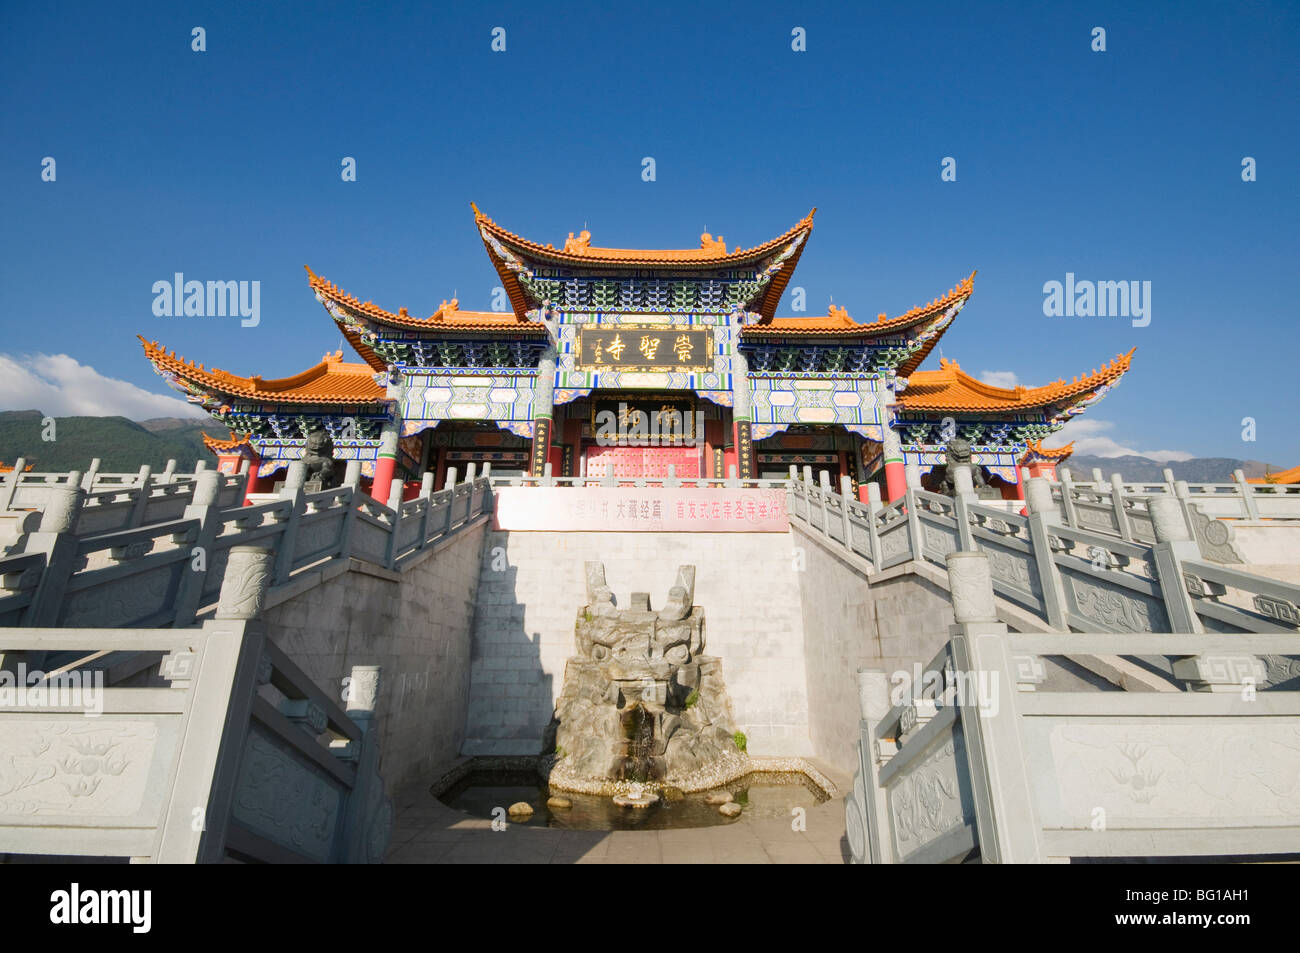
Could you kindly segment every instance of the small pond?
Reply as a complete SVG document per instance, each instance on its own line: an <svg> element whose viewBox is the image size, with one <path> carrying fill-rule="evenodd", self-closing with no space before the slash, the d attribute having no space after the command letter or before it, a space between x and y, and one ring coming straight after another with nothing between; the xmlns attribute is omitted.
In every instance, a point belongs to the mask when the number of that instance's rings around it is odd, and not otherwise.
<svg viewBox="0 0 1300 953"><path fill-rule="evenodd" d="M438 798L449 806L478 818L492 819L494 810L522 801L535 808L530 818L510 818L511 823L575 830L647 830L680 829L732 824L744 818L790 818L793 807L810 808L829 799L826 793L802 774L755 772L723 786L744 809L741 815L730 819L720 813L717 806L705 803L707 792L685 794L678 800L663 799L648 808L618 807L609 796L556 792L573 803L569 809L552 809L547 806L549 787L534 771L474 771L449 788Z"/></svg>

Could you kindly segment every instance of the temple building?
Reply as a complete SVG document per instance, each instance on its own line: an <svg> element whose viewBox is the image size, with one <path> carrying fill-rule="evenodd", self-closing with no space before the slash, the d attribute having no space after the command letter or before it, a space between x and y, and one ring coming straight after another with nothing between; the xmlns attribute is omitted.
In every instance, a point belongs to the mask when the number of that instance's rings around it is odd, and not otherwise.
<svg viewBox="0 0 1300 953"><path fill-rule="evenodd" d="M594 246L586 230L555 248L509 233L474 207L475 227L501 280L510 311L464 311L453 298L425 319L362 301L308 269L309 285L359 359L334 352L295 376L271 380L205 368L141 337L146 355L164 380L232 429L230 440L207 442L226 471L249 459L262 489L270 489L278 471L302 456L308 432L328 430L338 459L359 461L373 496L387 501L393 480L415 483L429 471L440 488L449 469L491 462L493 472L564 476L629 479L662 477L709 478L786 476L791 464L850 478L860 496L867 481L877 481L890 501L903 494L905 463L916 464L932 486L950 440L965 438L988 483L1008 498L1022 497L1019 468L1049 473L1071 450L1045 447L1043 440L1114 387L1131 365L1132 350L1088 374L1038 387L1006 389L979 382L950 359L927 371L920 368L974 292L974 272L943 295L898 316L859 322L834 305L824 317L776 317L775 310L813 231L812 213L779 236L750 248L728 247L722 236L701 235L698 248L632 251Z"/></svg>

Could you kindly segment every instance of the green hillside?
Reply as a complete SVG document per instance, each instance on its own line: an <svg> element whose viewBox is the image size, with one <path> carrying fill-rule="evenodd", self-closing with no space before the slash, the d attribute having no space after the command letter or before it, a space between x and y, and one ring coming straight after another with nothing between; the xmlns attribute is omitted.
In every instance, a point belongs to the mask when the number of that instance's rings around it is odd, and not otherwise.
<svg viewBox="0 0 1300 953"><path fill-rule="evenodd" d="M55 441L42 440L42 413L34 410L0 412L0 461L11 466L20 455L39 472L87 469L92 458L101 457L101 470L107 472L130 472L147 463L156 473L164 468L168 459L175 458L178 471L191 470L199 459L204 459L211 465L215 460L202 444L202 432L225 439L229 430L211 419L193 420L171 418L139 423L120 417L94 417L80 416L55 418Z"/></svg>

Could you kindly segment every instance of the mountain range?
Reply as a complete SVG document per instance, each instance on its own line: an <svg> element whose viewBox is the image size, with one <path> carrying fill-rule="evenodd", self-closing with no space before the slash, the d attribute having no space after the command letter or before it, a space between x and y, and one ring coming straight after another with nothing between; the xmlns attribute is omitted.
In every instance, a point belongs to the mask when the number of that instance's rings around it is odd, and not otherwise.
<svg viewBox="0 0 1300 953"><path fill-rule="evenodd" d="M56 472L87 468L94 457L101 458L101 472L132 472L147 464L155 473L163 470L168 459L175 459L177 471L193 471L196 461L204 458L211 466L215 461L202 442L202 433L222 438L230 436L228 428L209 418L159 418L138 422L120 416L108 417L71 416L54 418L53 440L45 440L44 415L38 410L0 411L0 461L11 467L20 456L38 472Z"/></svg>

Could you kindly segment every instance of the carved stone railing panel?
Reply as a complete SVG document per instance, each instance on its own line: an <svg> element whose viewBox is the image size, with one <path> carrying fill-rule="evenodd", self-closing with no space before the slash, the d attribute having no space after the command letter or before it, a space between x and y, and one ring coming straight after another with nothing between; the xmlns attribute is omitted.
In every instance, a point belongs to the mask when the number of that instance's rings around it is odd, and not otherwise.
<svg viewBox="0 0 1300 953"><path fill-rule="evenodd" d="M907 767L893 776L885 788L895 854L902 863L915 859L926 847L955 832L973 826L975 810L966 764L966 751L960 728L955 723L926 746L925 751L909 759Z"/></svg>
<svg viewBox="0 0 1300 953"><path fill-rule="evenodd" d="M1037 862L1089 858L1289 855L1300 851L1300 663L1291 635L1097 634L1013 634L1003 625L976 622L953 625L951 641L929 666L955 669L954 682L973 671L983 679L978 697L941 694L927 724L907 728L907 702L885 711L886 672L859 673L862 721L859 769L846 809L846 832L856 861L929 862L971 859L973 849L984 862ZM1182 656L1174 671L1185 687L1136 692L1054 687L1046 660L1059 657L1134 658Z"/></svg>

